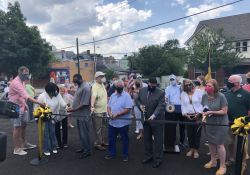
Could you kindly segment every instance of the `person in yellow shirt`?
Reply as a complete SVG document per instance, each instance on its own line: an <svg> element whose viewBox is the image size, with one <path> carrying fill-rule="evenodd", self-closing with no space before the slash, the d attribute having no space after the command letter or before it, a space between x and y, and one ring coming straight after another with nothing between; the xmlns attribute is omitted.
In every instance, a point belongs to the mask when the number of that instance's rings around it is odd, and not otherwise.
<svg viewBox="0 0 250 175"><path fill-rule="evenodd" d="M91 111L93 112L93 116L96 117L106 117L107 115L107 95L105 87L103 83L107 82L106 81L105 77L105 73L98 71L95 75L96 81L94 85L92 87L91 106ZM106 118L94 118L92 119L93 125L93 127L95 135L95 140L94 144L95 148L99 150L103 151L106 149L102 146L108 146L109 144L104 142L104 138L106 126Z"/></svg>

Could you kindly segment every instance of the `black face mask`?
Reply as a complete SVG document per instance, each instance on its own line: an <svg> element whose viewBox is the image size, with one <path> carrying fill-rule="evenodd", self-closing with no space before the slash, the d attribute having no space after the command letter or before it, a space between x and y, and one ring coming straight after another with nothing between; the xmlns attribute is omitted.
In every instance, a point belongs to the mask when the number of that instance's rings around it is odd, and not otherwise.
<svg viewBox="0 0 250 175"><path fill-rule="evenodd" d="M117 87L116 89L118 93L122 93L123 89L123 87Z"/></svg>
<svg viewBox="0 0 250 175"><path fill-rule="evenodd" d="M191 91L193 87L191 86L187 87L185 87L185 91L189 92L190 91Z"/></svg>
<svg viewBox="0 0 250 175"><path fill-rule="evenodd" d="M153 92L156 90L156 86L151 86L153 87L148 86L148 91L152 93Z"/></svg>
<svg viewBox="0 0 250 175"><path fill-rule="evenodd" d="M135 84L138 89L140 86L140 84Z"/></svg>
<svg viewBox="0 0 250 175"><path fill-rule="evenodd" d="M195 85L200 86L202 84L198 81L195 81Z"/></svg>
<svg viewBox="0 0 250 175"><path fill-rule="evenodd" d="M250 78L247 78L247 81L250 85Z"/></svg>
<svg viewBox="0 0 250 175"><path fill-rule="evenodd" d="M75 84L78 84L79 87L81 85L79 80L74 81Z"/></svg>
<svg viewBox="0 0 250 175"><path fill-rule="evenodd" d="M235 86L234 83L232 83L228 82L227 85L228 88L230 89L234 87Z"/></svg>

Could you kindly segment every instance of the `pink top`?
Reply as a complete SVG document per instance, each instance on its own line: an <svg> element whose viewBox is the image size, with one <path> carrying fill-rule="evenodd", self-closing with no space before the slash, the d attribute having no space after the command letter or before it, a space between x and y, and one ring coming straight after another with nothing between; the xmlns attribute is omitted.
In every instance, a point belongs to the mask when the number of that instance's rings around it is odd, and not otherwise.
<svg viewBox="0 0 250 175"><path fill-rule="evenodd" d="M24 114L25 106L25 101L27 101L27 100L30 96L28 94L25 90L25 83L17 76L11 83L9 89L8 97L9 95L9 101L16 103L20 106L20 110L19 114Z"/></svg>
<svg viewBox="0 0 250 175"><path fill-rule="evenodd" d="M243 85L242 88L250 92L250 84L246 85ZM249 110L249 114L250 116L250 112Z"/></svg>
<svg viewBox="0 0 250 175"><path fill-rule="evenodd" d="M69 91L70 87L65 87L65 95L69 94L68 93L68 89Z"/></svg>

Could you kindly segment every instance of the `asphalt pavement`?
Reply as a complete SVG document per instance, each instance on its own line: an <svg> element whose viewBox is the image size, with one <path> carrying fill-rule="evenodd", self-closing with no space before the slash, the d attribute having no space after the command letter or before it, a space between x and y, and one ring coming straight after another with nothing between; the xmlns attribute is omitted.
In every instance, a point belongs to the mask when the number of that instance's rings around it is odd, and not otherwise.
<svg viewBox="0 0 250 175"><path fill-rule="evenodd" d="M79 159L79 153L75 153L81 146L80 140L77 132L77 128L69 128L68 137L68 148L64 149L59 149L57 154L45 157L50 160L47 164L40 166L33 166L29 164L31 160L38 157L38 148L27 150L28 154L24 156L14 155L13 152L14 147L13 144L12 133L13 127L10 119L0 119L0 131L7 132L7 157L5 161L0 163L0 174L3 175L8 174L12 175L21 174L35 174L42 175L46 174L51 175L73 175L77 174L98 175L106 174L113 175L139 175L155 174L188 175L194 175L198 174L207 175L215 174L219 167L209 169L205 169L204 165L210 161L210 157L206 155L208 151L208 147L204 145L205 141L204 131L202 134L201 144L199 152L201 158L195 159L192 157L187 157L186 154L189 150L188 148L180 146L181 154L164 154L164 159L162 165L158 168L153 168L153 162L143 165L142 161L145 157L143 139L138 140L135 138L139 135L135 133L135 123L131 123L129 131L130 141L129 150L130 154L128 162L122 162L122 140L117 140L117 155L113 158L109 160L103 159L108 154L108 150L103 151L99 151L94 148L94 135L92 125L90 127L91 145L93 153L92 155L84 159ZM38 145L38 128L36 123L28 123L26 132L27 140L30 143ZM228 174L234 174L234 167L229 167L227 173ZM245 171L245 175L250 174L250 167ZM76 126L76 121L73 119L73 125ZM108 142L108 138L106 137L105 141ZM248 159L248 164L250 164Z"/></svg>

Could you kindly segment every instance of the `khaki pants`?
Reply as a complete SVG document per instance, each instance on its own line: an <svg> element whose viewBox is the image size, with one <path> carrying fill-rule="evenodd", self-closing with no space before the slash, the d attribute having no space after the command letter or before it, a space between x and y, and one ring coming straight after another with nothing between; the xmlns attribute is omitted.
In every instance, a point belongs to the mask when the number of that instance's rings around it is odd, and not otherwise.
<svg viewBox="0 0 250 175"><path fill-rule="evenodd" d="M104 141L105 134L106 128L106 118L94 118L92 119L93 125L93 127L95 135L95 139L94 146L96 147L101 146ZM94 112L93 117L107 117L106 112L104 113L95 113Z"/></svg>

